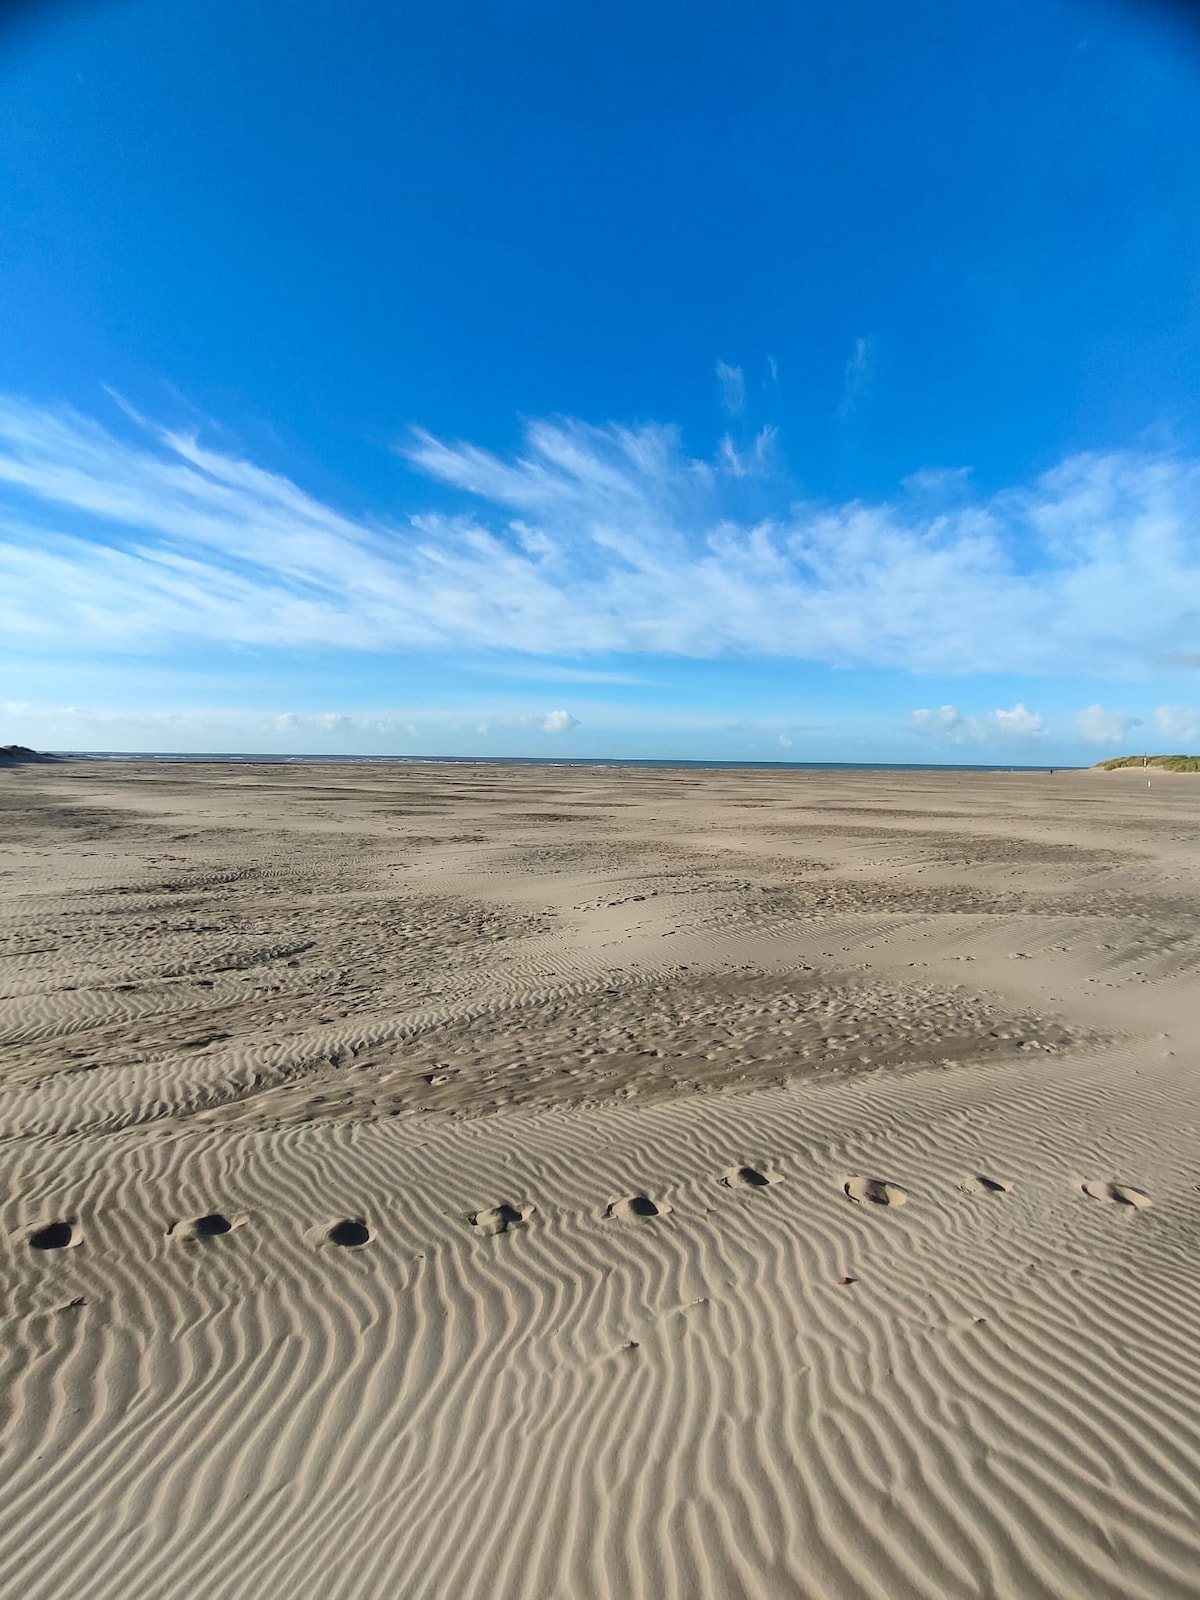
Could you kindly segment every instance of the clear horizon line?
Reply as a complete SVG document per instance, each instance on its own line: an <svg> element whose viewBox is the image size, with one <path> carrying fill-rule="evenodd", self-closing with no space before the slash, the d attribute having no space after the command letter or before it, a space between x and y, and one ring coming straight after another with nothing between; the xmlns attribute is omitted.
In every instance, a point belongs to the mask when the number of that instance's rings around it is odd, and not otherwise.
<svg viewBox="0 0 1200 1600"><path fill-rule="evenodd" d="M984 762L932 762L817 760L799 761L713 757L557 756L539 755L357 754L349 753L196 751L192 752L55 750L41 753L55 760L150 761L166 763L230 762L244 764L439 764L523 765L528 766L635 766L713 768L934 771L998 771L1031 772L1087 771L1100 764Z"/></svg>

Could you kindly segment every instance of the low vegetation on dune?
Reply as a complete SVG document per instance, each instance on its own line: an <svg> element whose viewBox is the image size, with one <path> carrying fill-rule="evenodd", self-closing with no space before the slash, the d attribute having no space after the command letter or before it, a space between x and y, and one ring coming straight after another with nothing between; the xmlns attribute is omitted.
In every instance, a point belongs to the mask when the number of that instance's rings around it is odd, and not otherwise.
<svg viewBox="0 0 1200 1600"><path fill-rule="evenodd" d="M1170 771L1181 772L1200 771L1200 755L1177 755L1127 756L1111 758L1096 764L1100 769L1108 771L1130 767L1140 767L1147 765Z"/></svg>
<svg viewBox="0 0 1200 1600"><path fill-rule="evenodd" d="M57 759L47 754L43 754L24 746L15 744L0 746L0 765L47 762Z"/></svg>

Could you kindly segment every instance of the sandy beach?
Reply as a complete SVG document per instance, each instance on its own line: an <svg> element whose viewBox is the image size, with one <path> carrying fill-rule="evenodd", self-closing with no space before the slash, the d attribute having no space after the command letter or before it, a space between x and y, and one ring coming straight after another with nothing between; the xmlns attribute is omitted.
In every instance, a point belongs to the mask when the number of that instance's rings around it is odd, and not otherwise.
<svg viewBox="0 0 1200 1600"><path fill-rule="evenodd" d="M65 764L0 771L0 1250L3 1254L0 1593L28 1600L1054 1600L1194 1600L1200 1586L1200 828L1200 779L1165 774L727 771L471 766Z"/></svg>

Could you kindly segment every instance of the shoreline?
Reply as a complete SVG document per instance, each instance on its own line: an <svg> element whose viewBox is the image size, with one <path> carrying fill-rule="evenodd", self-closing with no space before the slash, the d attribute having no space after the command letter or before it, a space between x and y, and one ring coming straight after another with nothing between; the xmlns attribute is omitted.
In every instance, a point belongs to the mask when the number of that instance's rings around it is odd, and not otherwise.
<svg viewBox="0 0 1200 1600"><path fill-rule="evenodd" d="M874 772L1017 772L1046 773L1093 770L1087 767L985 763L911 763L740 761L712 759L599 757L392 755L387 756L299 754L84 752L53 751L47 753L53 761L117 762L202 765L330 765L389 767L448 766L580 768L625 768L672 771L777 771Z"/></svg>

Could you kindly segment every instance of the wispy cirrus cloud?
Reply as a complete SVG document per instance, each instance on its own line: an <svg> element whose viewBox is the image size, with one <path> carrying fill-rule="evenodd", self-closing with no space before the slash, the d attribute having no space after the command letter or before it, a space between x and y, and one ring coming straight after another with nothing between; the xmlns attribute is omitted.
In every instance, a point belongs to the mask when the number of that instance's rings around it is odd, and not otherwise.
<svg viewBox="0 0 1200 1600"><path fill-rule="evenodd" d="M721 397L723 409L731 416L739 416L745 410L745 377L742 369L717 360L715 371L721 388Z"/></svg>
<svg viewBox="0 0 1200 1600"><path fill-rule="evenodd" d="M848 417L870 398L873 381L873 367L871 341L860 337L855 342L854 349L844 368L841 394L836 414L842 418Z"/></svg>
<svg viewBox="0 0 1200 1600"><path fill-rule="evenodd" d="M894 503L796 501L762 451L701 461L687 455L674 429L535 422L515 459L417 432L401 449L411 467L464 495L459 514L431 510L400 522L344 515L280 475L182 432L147 425L122 436L79 414L10 397L0 402L0 631L9 642L119 650L164 648L181 641L377 650L479 648L570 658L602 653L776 657L946 673L1088 671L1133 673L1194 649L1200 606L1200 461L1130 453L1075 456L1025 486L932 509L907 495Z"/></svg>

